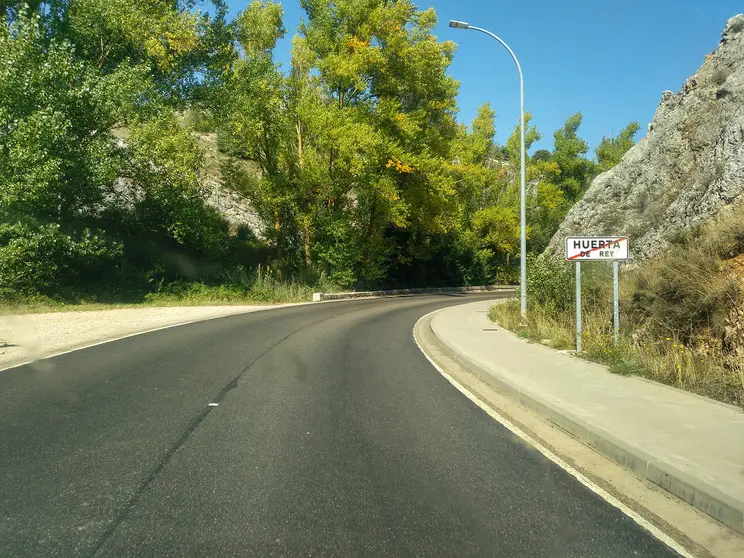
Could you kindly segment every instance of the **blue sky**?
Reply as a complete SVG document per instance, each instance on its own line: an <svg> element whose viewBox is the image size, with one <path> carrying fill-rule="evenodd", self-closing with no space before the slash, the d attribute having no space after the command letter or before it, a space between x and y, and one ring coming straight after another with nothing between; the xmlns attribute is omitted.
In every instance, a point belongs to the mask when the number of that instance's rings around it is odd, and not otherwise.
<svg viewBox="0 0 744 558"><path fill-rule="evenodd" d="M742 0L547 0L501 2L497 0L418 0L418 8L434 7L440 19L436 32L440 40L454 40L459 46L449 72L460 84L458 120L470 122L480 104L490 100L497 113L497 140L503 143L517 122L519 105L517 72L509 55L496 41L480 33L448 28L448 20L457 19L488 29L506 41L516 53L524 70L526 106L543 138L533 149L553 147L552 133L574 112L581 111L584 117L580 133L594 149L604 135L617 134L629 121L639 121L642 134L652 118L664 90L678 91L686 79L698 69L707 54L716 48L727 19L744 11ZM288 65L291 38L303 14L298 0L284 0L286 36L277 46L276 59ZM250 0L228 0L232 16L247 6Z"/></svg>

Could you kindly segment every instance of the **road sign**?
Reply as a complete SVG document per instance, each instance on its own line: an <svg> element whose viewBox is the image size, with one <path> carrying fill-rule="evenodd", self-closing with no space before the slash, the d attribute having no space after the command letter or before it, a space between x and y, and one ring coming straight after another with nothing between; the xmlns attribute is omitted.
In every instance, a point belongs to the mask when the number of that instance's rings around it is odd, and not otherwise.
<svg viewBox="0 0 744 558"><path fill-rule="evenodd" d="M629 240L627 236L614 237L606 236L604 237L566 237L566 259L575 262L576 274L575 284L576 288L576 350L580 353L582 349L581 344L582 327L581 314L581 261L613 261L613 316L614 342L617 346L619 339L619 303L618 290L619 260L628 260Z"/></svg>
<svg viewBox="0 0 744 558"><path fill-rule="evenodd" d="M607 236L603 237L566 237L566 259L570 261L580 261L603 260L607 261L628 260L628 254L629 238L624 236L616 237Z"/></svg>

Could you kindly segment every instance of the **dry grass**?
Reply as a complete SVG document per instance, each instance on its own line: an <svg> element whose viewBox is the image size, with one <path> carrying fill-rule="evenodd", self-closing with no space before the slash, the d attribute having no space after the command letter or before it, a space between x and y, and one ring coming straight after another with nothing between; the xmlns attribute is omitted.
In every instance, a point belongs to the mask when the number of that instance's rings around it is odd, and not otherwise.
<svg viewBox="0 0 744 558"><path fill-rule="evenodd" d="M618 345L613 344L611 308L611 278L599 265L589 266L582 280L584 285L582 357L608 365L613 372L638 375L722 401L744 407L744 321L744 265L744 220L740 217L742 209L737 209L715 222L679 235L664 257L647 262L621 275L621 333ZM533 297L526 323L522 321L518 305L515 301L494 306L489 314L492 320L524 337L557 348L574 348L575 314L564 307L562 311L539 304L539 293ZM739 336L731 343L732 331Z"/></svg>
<svg viewBox="0 0 744 558"><path fill-rule="evenodd" d="M594 309L583 312L582 357L608 366L612 372L625 375L638 375L724 402L744 407L744 365L736 360L727 361L726 356L716 351L706 354L686 346L673 336L652 342L637 343L627 331L620 335L618 346L613 344L612 327L608 323L607 313ZM518 302L509 302L492 306L488 315L493 321L523 337L557 349L570 349L575 347L575 332L574 317L558 320L539 307L532 306L526 323L522 321Z"/></svg>
<svg viewBox="0 0 744 558"><path fill-rule="evenodd" d="M501 326L514 332L522 337L537 341L557 349L568 349L574 347L574 335L568 324L557 320L539 306L531 308L526 322L522 321L519 301L508 301L492 306L489 310L489 318L493 321L498 322Z"/></svg>

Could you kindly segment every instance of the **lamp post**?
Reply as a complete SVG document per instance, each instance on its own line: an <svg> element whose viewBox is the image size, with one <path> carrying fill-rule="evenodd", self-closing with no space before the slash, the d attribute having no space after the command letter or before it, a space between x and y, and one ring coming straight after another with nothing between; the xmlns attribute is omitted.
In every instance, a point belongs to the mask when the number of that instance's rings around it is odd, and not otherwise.
<svg viewBox="0 0 744 558"><path fill-rule="evenodd" d="M524 95L524 83L522 70L519 62L513 51L501 38L487 30L473 26L461 21L450 20L449 26L454 28L479 31L495 39L509 52L515 63L519 74L520 86L520 144L521 148L520 171L520 301L522 317L526 317L527 307L527 288L526 281L527 277L526 260L526 193L525 138Z"/></svg>

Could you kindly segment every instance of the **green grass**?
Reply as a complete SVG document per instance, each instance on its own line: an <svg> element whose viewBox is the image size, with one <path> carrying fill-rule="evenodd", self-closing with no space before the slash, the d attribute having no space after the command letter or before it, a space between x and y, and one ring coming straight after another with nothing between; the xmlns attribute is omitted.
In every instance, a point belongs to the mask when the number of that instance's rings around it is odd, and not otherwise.
<svg viewBox="0 0 744 558"><path fill-rule="evenodd" d="M71 312L74 311L96 311L123 308L127 308L147 306L154 306L150 304L140 303L98 303L94 302L88 303L69 303L51 300L46 301L38 300L29 300L20 302L5 302L0 305L0 315L12 315L42 313Z"/></svg>
<svg viewBox="0 0 744 558"><path fill-rule="evenodd" d="M307 302L312 300L312 292L308 295L295 295L283 297L278 294L271 296L265 296L255 293L226 292L218 288L208 288L199 292L193 291L181 294L172 294L154 293L146 296L142 301L134 302L89 302L83 301L77 302L59 301L51 299L38 299L6 303L0 304L0 315L84 311L96 311L129 308L193 306L227 306L250 305L267 305L298 302Z"/></svg>
<svg viewBox="0 0 744 558"><path fill-rule="evenodd" d="M294 281L281 281L268 278L260 278L248 286L237 284L211 285L197 282L187 283L174 283L161 290L146 295L144 302L158 305L193 304L201 305L216 304L254 304L259 303L268 304L292 302L304 302L312 300L313 287Z"/></svg>
<svg viewBox="0 0 744 558"><path fill-rule="evenodd" d="M241 305L254 305L307 302L312 300L312 293L317 290L334 291L338 288L326 282L313 285L296 280L280 280L267 273L248 273L240 271L226 277L224 282L217 284L181 281L135 288L113 288L93 290L87 293L73 294L56 298L41 296L17 298L0 303L0 314L18 314L75 311L90 311L123 308L170 306Z"/></svg>
<svg viewBox="0 0 744 558"><path fill-rule="evenodd" d="M522 338L538 342L557 349L567 349L573 347L574 337L568 330L568 324L562 324L549 318L547 312L539 306L530 308L526 322L522 319L519 301L509 301L493 305L489 311L489 317L492 321L497 322L503 327L512 331Z"/></svg>

